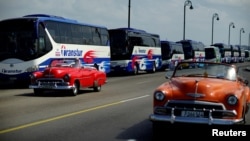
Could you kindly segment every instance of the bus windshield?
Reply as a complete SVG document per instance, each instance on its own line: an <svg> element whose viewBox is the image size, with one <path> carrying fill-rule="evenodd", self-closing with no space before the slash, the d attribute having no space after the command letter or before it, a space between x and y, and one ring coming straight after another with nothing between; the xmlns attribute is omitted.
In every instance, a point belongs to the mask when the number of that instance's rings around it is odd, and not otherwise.
<svg viewBox="0 0 250 141"><path fill-rule="evenodd" d="M122 30L112 30L114 31L109 31L110 39L111 57L112 59L117 60L122 59L120 60L125 59L126 59L130 56L132 55L130 53L129 55L128 46L128 42L126 40L126 32Z"/></svg>
<svg viewBox="0 0 250 141"><path fill-rule="evenodd" d="M202 57L202 58L205 57L205 49L204 51L205 46L202 42L198 42L190 40L184 40L176 42L178 43L182 43L184 52L185 60L193 59L197 58L195 59Z"/></svg>
<svg viewBox="0 0 250 141"><path fill-rule="evenodd" d="M1 21L0 24L0 40L1 44L0 51L0 61L3 61L10 58L15 58L20 60L21 61L27 61L32 60L38 58L43 55L50 51L52 49L51 44L48 40L48 38L45 33L44 27L40 24L39 24L38 28L36 28L37 24L37 20L35 19L30 19L32 18L27 19L23 18L25 19L17 19Z"/></svg>
<svg viewBox="0 0 250 141"><path fill-rule="evenodd" d="M205 48L205 58L208 59L212 59L216 57L216 55L214 49L215 48Z"/></svg>
<svg viewBox="0 0 250 141"><path fill-rule="evenodd" d="M34 49L35 43L37 38L36 33L34 22L34 20L19 19L14 21L11 20L0 22L0 40L1 44L0 51L0 61L2 61L8 58L18 58L18 59L26 61L34 58L35 51Z"/></svg>

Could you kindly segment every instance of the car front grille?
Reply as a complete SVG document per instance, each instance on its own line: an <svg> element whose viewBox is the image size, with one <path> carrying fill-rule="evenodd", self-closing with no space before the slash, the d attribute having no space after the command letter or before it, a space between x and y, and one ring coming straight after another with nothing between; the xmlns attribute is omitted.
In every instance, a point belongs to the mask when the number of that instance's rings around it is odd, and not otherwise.
<svg viewBox="0 0 250 141"><path fill-rule="evenodd" d="M168 101L165 106L166 106L166 112L167 114L171 114L171 112L173 109L175 117L176 116L181 116L181 112L184 111L197 111L204 112L204 117L209 117L209 113L212 113L212 117L217 118L222 118L223 116L223 112L225 109L224 105L220 103L207 102L203 101L198 101L192 100L192 101L174 100L170 100L172 101Z"/></svg>
<svg viewBox="0 0 250 141"><path fill-rule="evenodd" d="M64 81L63 79L51 78L41 78L43 79L39 79L36 81L38 85L43 86L50 86L61 85L65 82Z"/></svg>

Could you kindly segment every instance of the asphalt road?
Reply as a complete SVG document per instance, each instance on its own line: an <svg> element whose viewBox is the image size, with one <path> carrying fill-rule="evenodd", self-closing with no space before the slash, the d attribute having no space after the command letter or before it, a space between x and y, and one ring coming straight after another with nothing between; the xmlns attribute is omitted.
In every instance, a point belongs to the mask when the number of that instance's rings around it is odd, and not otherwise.
<svg viewBox="0 0 250 141"><path fill-rule="evenodd" d="M70 96L65 93L55 92L51 92L47 93L42 96L34 96L32 89L20 88L4 88L0 89L0 140L3 141L65 141L145 141L152 141L152 125L147 116L152 113L152 104L153 100L152 94L154 89L159 85L165 81L165 72L157 72L150 74L142 74L135 76L108 76L108 83L103 86L101 92L92 92L92 90L85 90L76 96ZM250 71L245 71L244 76L250 81ZM250 125L250 113L247 116L247 125ZM246 63L240 63L239 65L250 66L250 62Z"/></svg>

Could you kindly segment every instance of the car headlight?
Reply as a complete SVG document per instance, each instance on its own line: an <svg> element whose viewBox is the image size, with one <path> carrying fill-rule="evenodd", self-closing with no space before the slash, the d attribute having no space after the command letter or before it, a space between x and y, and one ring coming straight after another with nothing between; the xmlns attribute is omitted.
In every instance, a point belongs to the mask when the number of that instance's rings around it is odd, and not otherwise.
<svg viewBox="0 0 250 141"><path fill-rule="evenodd" d="M66 74L63 78L65 82L69 82L70 80L70 75L68 74Z"/></svg>
<svg viewBox="0 0 250 141"><path fill-rule="evenodd" d="M30 74L30 79L33 80L36 78L36 75L32 74Z"/></svg>
<svg viewBox="0 0 250 141"><path fill-rule="evenodd" d="M228 95L227 102L229 105L236 105L238 102L238 98L234 95L230 95L229 97Z"/></svg>
<svg viewBox="0 0 250 141"><path fill-rule="evenodd" d="M165 96L165 94L161 91L156 91L154 94L155 99L160 101L164 100Z"/></svg>

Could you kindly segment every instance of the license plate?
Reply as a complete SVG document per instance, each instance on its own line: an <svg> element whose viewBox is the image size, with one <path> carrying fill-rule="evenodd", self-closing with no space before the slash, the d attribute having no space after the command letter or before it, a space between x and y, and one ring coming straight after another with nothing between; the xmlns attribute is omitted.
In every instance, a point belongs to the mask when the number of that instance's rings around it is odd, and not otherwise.
<svg viewBox="0 0 250 141"><path fill-rule="evenodd" d="M181 116L186 117L204 117L204 112L198 111L182 111L181 114Z"/></svg>
<svg viewBox="0 0 250 141"><path fill-rule="evenodd" d="M17 78L15 77L10 77L9 79L12 81L17 80Z"/></svg>
<svg viewBox="0 0 250 141"><path fill-rule="evenodd" d="M41 87L46 89L50 89L54 87L55 86L49 85L42 85Z"/></svg>

